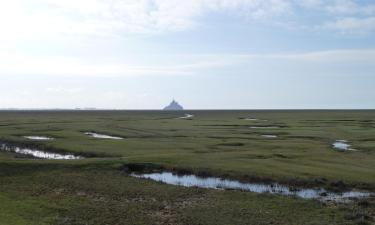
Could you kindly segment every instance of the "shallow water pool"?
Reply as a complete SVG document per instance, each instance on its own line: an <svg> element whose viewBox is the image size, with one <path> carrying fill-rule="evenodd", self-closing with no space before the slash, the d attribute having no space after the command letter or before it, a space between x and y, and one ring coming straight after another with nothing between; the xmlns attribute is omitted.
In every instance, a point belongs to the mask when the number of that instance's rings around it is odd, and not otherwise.
<svg viewBox="0 0 375 225"><path fill-rule="evenodd" d="M338 193L330 192L322 188L315 189L311 188L303 188L296 190L284 185L276 183L269 184L259 183L245 183L234 180L225 179L213 177L209 177L205 178L194 175L182 175L182 176L169 172L159 172L155 173L138 174L132 172L131 176L138 178L149 179L167 184L188 187L194 187L216 189L231 189L251 192L275 194L287 196L294 196L306 199L316 199L322 201L330 201L341 202L348 201L352 198L364 198L372 196L372 193L367 192L353 191Z"/></svg>

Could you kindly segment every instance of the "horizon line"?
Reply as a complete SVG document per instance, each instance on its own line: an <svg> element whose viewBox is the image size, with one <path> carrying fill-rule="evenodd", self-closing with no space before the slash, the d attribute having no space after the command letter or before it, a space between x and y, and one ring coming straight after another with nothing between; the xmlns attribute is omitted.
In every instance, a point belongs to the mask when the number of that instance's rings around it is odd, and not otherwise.
<svg viewBox="0 0 375 225"><path fill-rule="evenodd" d="M127 109L105 108L0 108L0 111L163 111L170 112L193 111L230 111L253 110L255 111L260 110L270 110L268 111L277 110L375 110L375 108L235 108L231 109L223 108L198 108L178 110L165 110L161 108L162 109Z"/></svg>

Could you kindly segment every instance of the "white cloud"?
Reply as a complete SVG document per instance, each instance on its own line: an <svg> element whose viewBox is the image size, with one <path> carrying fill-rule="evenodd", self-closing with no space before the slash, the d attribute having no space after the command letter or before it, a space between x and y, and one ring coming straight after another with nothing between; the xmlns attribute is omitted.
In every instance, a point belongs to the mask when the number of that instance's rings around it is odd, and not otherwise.
<svg viewBox="0 0 375 225"><path fill-rule="evenodd" d="M59 0L14 0L1 3L0 11L0 25L2 28L2 34L0 38L9 40L18 39L47 38L62 35L86 35L109 36L117 35L120 33L130 33L143 34L171 32L189 29L195 26L198 22L198 17L210 11L232 11L236 14L240 13L245 16L258 19L285 13L290 9L290 4L288 0L191 0L187 1L173 0L68 0L61 1Z"/></svg>
<svg viewBox="0 0 375 225"><path fill-rule="evenodd" d="M306 8L328 13L333 16L338 15L355 15L353 14L362 15L370 15L375 13L375 3L361 3L357 0L295 0L296 4Z"/></svg>
<svg viewBox="0 0 375 225"><path fill-rule="evenodd" d="M359 10L360 12L360 6L355 3L354 1L350 0L337 0L333 2L335 3L326 6L325 9L329 12L336 14L353 14L358 12Z"/></svg>
<svg viewBox="0 0 375 225"><path fill-rule="evenodd" d="M301 0L297 3L304 8L320 13L324 17L326 17L326 21L321 24L315 24L313 27L320 29L325 29L327 32L327 29L340 32L342 34L367 34L374 31L375 3L366 3L354 0L329 0L325 1L321 0Z"/></svg>
<svg viewBox="0 0 375 225"><path fill-rule="evenodd" d="M324 4L322 0L298 0L295 2L301 6L309 8L315 8L320 7Z"/></svg>
<svg viewBox="0 0 375 225"><path fill-rule="evenodd" d="M93 62L71 57L59 57L39 58L25 55L15 54L0 54L0 77L6 77L10 75L34 75L57 76L109 77L148 76L194 75L199 75L208 73L212 73L226 69L237 70L241 66L246 65L250 63L256 67L261 67L270 63L282 63L286 65L294 64L299 65L303 64L308 65L314 64L325 65L334 63L344 65L375 65L375 49L364 50L362 49L355 49L351 50L338 50L295 53L273 54L225 54L171 55L156 55L157 58L164 58L164 60L159 61L157 65L148 63L138 64L109 63L101 62ZM47 88L47 92L56 93L66 91L56 87ZM67 92L78 92L82 90L73 88ZM172 63L169 60L174 59Z"/></svg>
<svg viewBox="0 0 375 225"><path fill-rule="evenodd" d="M278 54L268 55L268 57L276 59L286 59L298 61L303 61L312 63L317 62L328 64L335 62L342 63L343 65L349 63L365 63L370 65L373 64L375 65L375 49L370 49L366 50L362 49L350 49L348 50L338 50L322 51L310 52L290 54Z"/></svg>
<svg viewBox="0 0 375 225"><path fill-rule="evenodd" d="M67 88L65 87L59 86L57 87L49 87L45 89L46 92L50 94L75 94L80 93L85 89L78 87L73 88L71 87Z"/></svg>
<svg viewBox="0 0 375 225"><path fill-rule="evenodd" d="M202 70L206 68L215 68L227 66L229 62L224 59L200 57L194 57L187 62L182 60L175 64L171 65L167 61L163 64L154 65L150 64L135 64L94 62L75 57L39 57L22 54L17 54L0 54L0 76L19 75L36 75L59 76L73 76L120 77L129 76L152 75L160 75L164 76L173 75L189 75L198 70ZM57 92L59 89L49 89L50 92Z"/></svg>
<svg viewBox="0 0 375 225"><path fill-rule="evenodd" d="M225 12L235 16L240 16L249 20L266 20L276 23L288 22L288 15L299 14L300 6L307 10L315 10L320 13L325 13L332 17L345 15L362 16L371 16L375 14L375 4L361 4L353 0L330 0L326 1L318 0L190 0L186 1L176 0L62 0L13 0L2 2L0 6L0 25L2 29L0 40L47 39L70 35L97 36L123 36L129 34L157 34L191 29L201 23L200 19L205 15L211 12ZM277 17L286 17L285 22Z"/></svg>
<svg viewBox="0 0 375 225"><path fill-rule="evenodd" d="M328 12L335 14L343 15L344 14L349 14L370 15L375 13L375 4L360 4L356 1L352 0L334 0L333 3L326 5L325 8Z"/></svg>
<svg viewBox="0 0 375 225"><path fill-rule="evenodd" d="M375 31L375 17L359 18L351 17L348 17L344 18L338 19L332 22L328 22L322 27L325 28L337 30L343 33L354 33L365 34L369 32Z"/></svg>

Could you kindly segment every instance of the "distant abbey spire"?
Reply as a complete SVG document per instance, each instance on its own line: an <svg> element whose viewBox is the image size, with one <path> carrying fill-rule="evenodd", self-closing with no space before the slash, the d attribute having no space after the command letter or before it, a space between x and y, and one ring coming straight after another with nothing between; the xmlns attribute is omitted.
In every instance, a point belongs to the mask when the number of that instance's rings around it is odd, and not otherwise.
<svg viewBox="0 0 375 225"><path fill-rule="evenodd" d="M183 110L183 108L178 102L173 99L173 100L169 105L164 108L164 110Z"/></svg>

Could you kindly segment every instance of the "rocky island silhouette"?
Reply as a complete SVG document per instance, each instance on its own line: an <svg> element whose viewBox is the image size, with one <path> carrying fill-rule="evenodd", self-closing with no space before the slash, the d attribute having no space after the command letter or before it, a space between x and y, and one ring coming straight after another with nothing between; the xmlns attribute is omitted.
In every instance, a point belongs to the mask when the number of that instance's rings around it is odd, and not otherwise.
<svg viewBox="0 0 375 225"><path fill-rule="evenodd" d="M177 102L178 101L172 100L172 102L162 110L168 110L172 111L179 110L184 110L184 108Z"/></svg>

